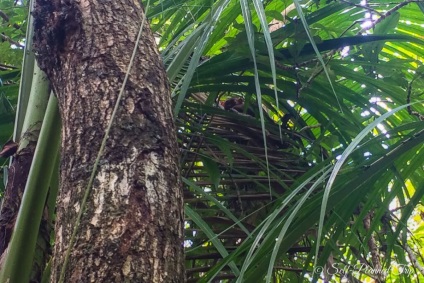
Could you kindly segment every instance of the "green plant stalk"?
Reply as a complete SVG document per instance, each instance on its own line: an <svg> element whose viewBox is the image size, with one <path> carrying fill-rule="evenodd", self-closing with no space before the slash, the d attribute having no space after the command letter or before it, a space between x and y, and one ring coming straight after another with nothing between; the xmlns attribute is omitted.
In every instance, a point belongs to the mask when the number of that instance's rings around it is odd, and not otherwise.
<svg viewBox="0 0 424 283"><path fill-rule="evenodd" d="M27 23L26 39L24 52L22 69L19 92L17 108L16 112L15 125L14 129L13 140L15 141L20 138L23 128L24 121L26 114L27 108L29 104L29 99L31 90L31 86L33 78L33 74L35 63L35 59L34 52L32 51L34 31L33 18L32 13L34 6L34 1L32 0L29 2L28 25Z"/></svg>
<svg viewBox="0 0 424 283"><path fill-rule="evenodd" d="M48 102L49 97L48 93L49 83L45 73L39 69L37 65L31 67L31 79L25 77L26 84L22 86L23 75L21 79L21 88L25 88L28 83L30 96L25 99L21 99L21 96L27 96L26 91L20 90L18 101L18 109L16 115L13 140L19 143L19 150L27 147L30 142L35 142L38 140L39 132L44 117ZM4 186L7 187L7 178L4 178ZM23 103L29 103L29 107L26 105L20 105ZM4 174L6 177L8 173L6 169ZM10 166L12 163L12 157L10 160ZM20 135L17 135L18 131ZM1 205L3 208L3 203Z"/></svg>
<svg viewBox="0 0 424 283"><path fill-rule="evenodd" d="M49 99L49 83L45 73L36 65L33 70L34 76L32 81L31 90L30 96L28 101L29 105L26 109L25 118L24 122L22 126L22 135L19 142L19 150L23 148L27 147L28 143L34 141L38 140L38 131L40 130L42 122L44 118ZM17 125L15 125L16 130Z"/></svg>
<svg viewBox="0 0 424 283"><path fill-rule="evenodd" d="M56 158L60 142L60 117L56 97L50 94L50 99L48 105L46 115L41 129L40 136L35 152L33 161L17 219L14 231L4 265L0 273L0 282L28 282L32 267L34 252L37 240L39 227L45 204L54 167L56 164Z"/></svg>
<svg viewBox="0 0 424 283"><path fill-rule="evenodd" d="M59 187L59 171L60 155L58 151L56 155L55 165L54 165L47 197L46 204L40 225L37 243L36 245L30 281L33 282L40 280L41 275L41 281L50 279L51 265L51 243L55 241L52 239L54 227L56 200Z"/></svg>
<svg viewBox="0 0 424 283"><path fill-rule="evenodd" d="M56 156L55 165L53 168L53 170L50 182L50 186L48 195L46 203L48 212L48 220L51 225L54 225L55 211L56 205L56 201L59 190L59 183L60 153L60 149L59 149Z"/></svg>

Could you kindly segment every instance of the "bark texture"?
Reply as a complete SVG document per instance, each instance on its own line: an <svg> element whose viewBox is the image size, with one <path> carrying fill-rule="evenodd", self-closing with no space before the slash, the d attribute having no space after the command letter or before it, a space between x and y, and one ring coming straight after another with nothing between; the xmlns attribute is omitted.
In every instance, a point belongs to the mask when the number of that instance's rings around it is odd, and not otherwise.
<svg viewBox="0 0 424 283"><path fill-rule="evenodd" d="M64 282L184 282L182 194L179 175L178 152L175 128L171 111L170 94L165 72L151 32L146 21L138 53L104 152L74 246L68 246L77 214L81 208L80 203L89 179L93 164L123 81L144 12L138 1L102 1L36 0L35 21L35 35L34 42L39 65L47 74L59 101L63 127L62 136L61 190L58 198L56 236L51 282L57 282L66 251L71 248L71 255Z"/></svg>

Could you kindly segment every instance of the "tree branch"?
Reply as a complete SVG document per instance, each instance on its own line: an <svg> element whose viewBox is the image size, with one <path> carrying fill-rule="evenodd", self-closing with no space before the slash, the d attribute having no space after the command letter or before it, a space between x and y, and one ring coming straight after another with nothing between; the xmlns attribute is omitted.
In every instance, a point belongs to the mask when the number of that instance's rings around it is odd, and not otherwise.
<svg viewBox="0 0 424 283"><path fill-rule="evenodd" d="M7 36L2 33L1 32L0 37L3 41L8 41L10 43L15 45L20 48L24 48L24 46L18 42L13 40L9 37Z"/></svg>

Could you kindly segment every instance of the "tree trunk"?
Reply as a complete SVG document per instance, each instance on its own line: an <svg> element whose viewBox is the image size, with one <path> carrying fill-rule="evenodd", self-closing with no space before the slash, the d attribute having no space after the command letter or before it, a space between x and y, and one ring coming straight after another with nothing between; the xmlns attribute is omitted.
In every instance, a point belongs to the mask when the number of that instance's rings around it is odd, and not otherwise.
<svg viewBox="0 0 424 283"><path fill-rule="evenodd" d="M34 43L39 65L47 74L59 101L63 127L62 137L61 188L57 204L57 214L56 235L51 282L58 282L66 251L71 248L71 254L63 282L183 282L183 213L181 185L179 176L178 151L175 128L171 112L170 93L165 72L147 21L143 28L143 34L118 113L114 121L73 247L69 247L69 242L80 206L98 150L108 124L121 87L144 13L139 1L81 1L37 0L35 11L35 34Z"/></svg>

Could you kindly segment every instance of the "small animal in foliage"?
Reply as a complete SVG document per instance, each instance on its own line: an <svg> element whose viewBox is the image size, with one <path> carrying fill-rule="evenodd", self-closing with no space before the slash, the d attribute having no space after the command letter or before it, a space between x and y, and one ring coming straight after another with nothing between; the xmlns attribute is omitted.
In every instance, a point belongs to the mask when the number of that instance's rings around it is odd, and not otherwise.
<svg viewBox="0 0 424 283"><path fill-rule="evenodd" d="M240 113L244 113L245 108L244 99L240 97L235 97L227 99L223 102L221 102L221 106L226 110L228 111L232 111ZM253 110L249 108L246 109L246 114L250 116L255 116L255 114Z"/></svg>

